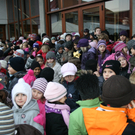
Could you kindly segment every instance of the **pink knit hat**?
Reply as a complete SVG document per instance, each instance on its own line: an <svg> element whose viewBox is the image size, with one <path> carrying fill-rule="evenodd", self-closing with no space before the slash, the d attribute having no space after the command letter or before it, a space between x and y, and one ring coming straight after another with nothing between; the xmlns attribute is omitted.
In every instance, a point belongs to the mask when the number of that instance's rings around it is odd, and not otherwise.
<svg viewBox="0 0 135 135"><path fill-rule="evenodd" d="M31 87L33 84L33 83L36 79L36 77L34 75L34 71L30 69L27 74L23 77L24 81L30 85Z"/></svg>
<svg viewBox="0 0 135 135"><path fill-rule="evenodd" d="M115 52L120 51L122 51L123 48L127 46L124 42L120 42L114 46L114 48Z"/></svg>
<svg viewBox="0 0 135 135"><path fill-rule="evenodd" d="M66 96L67 92L66 88L62 85L58 83L54 82L49 82L47 86L46 90L44 94L44 97L48 100L46 101L53 102L58 101L59 100L65 96Z"/></svg>
<svg viewBox="0 0 135 135"><path fill-rule="evenodd" d="M89 43L90 46L96 48L97 49L98 44L94 41L93 41Z"/></svg>
<svg viewBox="0 0 135 135"><path fill-rule="evenodd" d="M64 77L70 75L75 75L77 71L77 67L72 63L69 63L69 62L65 64L61 67L61 72L63 76Z"/></svg>
<svg viewBox="0 0 135 135"><path fill-rule="evenodd" d="M44 94L45 91L48 83L46 79L44 78L39 78L35 80L33 85L32 88L33 89L35 89L42 92Z"/></svg>

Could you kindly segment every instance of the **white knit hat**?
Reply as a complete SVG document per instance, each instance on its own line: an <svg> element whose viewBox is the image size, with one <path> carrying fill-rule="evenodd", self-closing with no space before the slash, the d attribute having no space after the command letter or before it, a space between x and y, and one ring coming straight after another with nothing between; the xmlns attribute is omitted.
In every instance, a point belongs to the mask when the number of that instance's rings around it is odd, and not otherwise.
<svg viewBox="0 0 135 135"><path fill-rule="evenodd" d="M7 61L3 60L1 60L0 59L1 67L6 69L7 67Z"/></svg>
<svg viewBox="0 0 135 135"><path fill-rule="evenodd" d="M42 42L43 44L47 41L49 41L49 38L44 38Z"/></svg>
<svg viewBox="0 0 135 135"><path fill-rule="evenodd" d="M80 34L78 32L73 35L75 36L79 36L80 38Z"/></svg>
<svg viewBox="0 0 135 135"><path fill-rule="evenodd" d="M22 49L18 49L14 52L13 56L14 55L17 57L22 57L23 59L24 55L24 51Z"/></svg>
<svg viewBox="0 0 135 135"><path fill-rule="evenodd" d="M27 99L25 103L22 108L22 109L31 101L32 97L32 90L29 84L25 82L23 78L22 78L20 79L19 79L17 84L13 87L12 92L12 101L15 107L18 108L19 108L15 101L15 98L17 94L21 93L26 95L27 97Z"/></svg>

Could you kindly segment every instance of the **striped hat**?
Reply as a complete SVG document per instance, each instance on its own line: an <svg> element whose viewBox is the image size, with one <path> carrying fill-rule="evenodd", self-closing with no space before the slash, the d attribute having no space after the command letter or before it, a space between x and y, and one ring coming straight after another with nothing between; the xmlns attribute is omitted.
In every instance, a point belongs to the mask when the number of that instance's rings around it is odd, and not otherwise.
<svg viewBox="0 0 135 135"><path fill-rule="evenodd" d="M44 94L44 97L48 100L46 101L53 102L58 101L59 100L65 96L66 96L67 92L66 88L62 85L58 83L54 82L49 82L47 86L46 90Z"/></svg>
<svg viewBox="0 0 135 135"><path fill-rule="evenodd" d="M115 52L120 51L122 51L123 48L127 46L124 42L120 42L114 46L114 48Z"/></svg>
<svg viewBox="0 0 135 135"><path fill-rule="evenodd" d="M14 135L15 129L14 120L13 115L13 111L7 106L3 103L0 102L0 135Z"/></svg>
<svg viewBox="0 0 135 135"><path fill-rule="evenodd" d="M41 91L43 94L45 91L48 83L47 80L44 78L39 78L35 80L33 85L32 88L33 89L35 89Z"/></svg>
<svg viewBox="0 0 135 135"><path fill-rule="evenodd" d="M104 45L106 48L106 41L104 40L100 40L98 43L97 49L98 48L100 47L98 46Z"/></svg>

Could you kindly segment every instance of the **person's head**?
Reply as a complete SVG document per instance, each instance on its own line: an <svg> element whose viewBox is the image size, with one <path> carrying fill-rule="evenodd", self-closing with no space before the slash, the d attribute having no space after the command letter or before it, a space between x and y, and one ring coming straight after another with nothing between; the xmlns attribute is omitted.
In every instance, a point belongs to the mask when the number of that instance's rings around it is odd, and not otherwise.
<svg viewBox="0 0 135 135"><path fill-rule="evenodd" d="M78 91L79 89L79 93L83 101L84 100L93 99L98 97L100 94L98 82L98 78L96 76L89 73L88 74L84 74L79 77L75 82L75 87Z"/></svg>
<svg viewBox="0 0 135 135"><path fill-rule="evenodd" d="M3 60L0 60L0 66L1 64L0 70L2 68L6 69L7 67L7 61Z"/></svg>
<svg viewBox="0 0 135 135"><path fill-rule="evenodd" d="M12 101L15 107L18 108L22 108L22 109L30 102L32 97L32 93L30 85L26 83L23 79L22 77L21 79L19 79L18 83L13 87L12 92Z"/></svg>
<svg viewBox="0 0 135 135"><path fill-rule="evenodd" d="M87 60L85 66L85 70L92 70L94 74L95 71L97 71L97 61L94 59L89 59L91 60Z"/></svg>
<svg viewBox="0 0 135 135"><path fill-rule="evenodd" d="M66 99L67 99L66 96L67 92L66 88L62 85L58 83L54 82L49 82L47 85L44 95L44 96L48 102L59 102L64 104Z"/></svg>
<svg viewBox="0 0 135 135"><path fill-rule="evenodd" d="M114 75L119 75L120 69L120 65L119 61L115 60L109 60L105 62L102 69L103 77L105 81L109 78Z"/></svg>
<svg viewBox="0 0 135 135"><path fill-rule="evenodd" d="M116 52L115 55L115 59L120 62L121 66L121 68L123 68L127 66L128 65L127 60L125 56L122 52Z"/></svg>
<svg viewBox="0 0 135 135"><path fill-rule="evenodd" d="M40 76L41 78L45 78L48 82L52 81L54 77L54 70L53 69L49 67L45 67L41 72Z"/></svg>
<svg viewBox="0 0 135 135"><path fill-rule="evenodd" d="M122 30L119 35L120 37L120 41L124 41L122 42L126 41L126 39L128 36L127 32L124 30Z"/></svg>
<svg viewBox="0 0 135 135"><path fill-rule="evenodd" d="M29 48L28 47L28 43L26 42L21 45L23 45L23 49Z"/></svg>
<svg viewBox="0 0 135 135"><path fill-rule="evenodd" d="M97 40L92 40L94 41L90 42L89 43L90 46L95 48L96 50L98 45Z"/></svg>
<svg viewBox="0 0 135 135"><path fill-rule="evenodd" d="M84 29L83 33L85 36L89 34L89 29Z"/></svg>
<svg viewBox="0 0 135 135"><path fill-rule="evenodd" d="M130 83L135 84L135 71L133 71L129 78Z"/></svg>
<svg viewBox="0 0 135 135"><path fill-rule="evenodd" d="M134 44L131 48L131 52L132 56L135 56L135 46Z"/></svg>
<svg viewBox="0 0 135 135"><path fill-rule="evenodd" d="M98 40L104 40L108 42L109 40L109 36L106 34L104 33L100 33L102 34L98 35Z"/></svg>
<svg viewBox="0 0 135 135"><path fill-rule="evenodd" d="M39 62L39 63L41 67L44 63L44 60L42 56L40 55L38 56L36 56L36 61Z"/></svg>
<svg viewBox="0 0 135 135"><path fill-rule="evenodd" d="M56 50L58 53L62 54L63 52L63 45L59 43L57 43Z"/></svg>
<svg viewBox="0 0 135 135"><path fill-rule="evenodd" d="M128 79L122 76L118 75L114 76L113 76L108 79L108 80L103 83L102 92L102 99L106 105L107 104L111 106L111 107L115 107L120 108L124 106L126 109L126 107L135 97L135 85L130 83Z"/></svg>
<svg viewBox="0 0 135 135"><path fill-rule="evenodd" d="M72 35L69 33L68 33L65 35L65 39L67 42L72 40Z"/></svg>
<svg viewBox="0 0 135 135"><path fill-rule="evenodd" d="M101 34L101 28L100 27L96 27L95 29L95 33L94 34L98 36L99 35Z"/></svg>
<svg viewBox="0 0 135 135"><path fill-rule="evenodd" d="M91 40L95 39L94 32L90 33L90 38Z"/></svg>
<svg viewBox="0 0 135 135"><path fill-rule="evenodd" d="M43 45L42 44L41 49L43 53L47 53L50 49L51 48L47 45Z"/></svg>
<svg viewBox="0 0 135 135"><path fill-rule="evenodd" d="M101 54L103 54L106 50L106 41L104 40L100 40L98 43L97 49L98 49Z"/></svg>
<svg viewBox="0 0 135 135"><path fill-rule="evenodd" d="M13 57L20 57L24 58L24 51L22 49L18 49L14 52Z"/></svg>
<svg viewBox="0 0 135 135"><path fill-rule="evenodd" d="M24 70L25 64L24 59L20 57L15 57L10 59L10 65L9 63L8 70L9 74L13 75L14 74L17 72L22 71Z"/></svg>
<svg viewBox="0 0 135 135"><path fill-rule="evenodd" d="M47 83L47 80L44 78L39 78L35 80L34 83L32 87L32 98L35 98L33 99L40 100L38 99L43 100L44 98L44 93L46 89L48 81Z"/></svg>
<svg viewBox="0 0 135 135"><path fill-rule="evenodd" d="M73 42L71 41L69 41L65 43L64 46L65 51L67 52L71 50L72 50L73 46Z"/></svg>
<svg viewBox="0 0 135 135"><path fill-rule="evenodd" d="M77 39L76 38L73 42L74 48L75 50L79 50L80 48L77 47L78 43L79 40Z"/></svg>
<svg viewBox="0 0 135 135"><path fill-rule="evenodd" d="M36 61L34 60L31 65L31 68L34 72L35 77L39 75L41 71L41 69L40 64Z"/></svg>
<svg viewBox="0 0 135 135"><path fill-rule="evenodd" d="M50 65L47 66L52 67L53 66L56 59L55 53L53 51L49 51L46 56L46 61L47 59L46 63ZM51 66L51 64L52 64L52 65Z"/></svg>
<svg viewBox="0 0 135 135"><path fill-rule="evenodd" d="M28 48L32 48L33 47L34 41L30 40L28 43ZM24 43L25 43L25 42L24 41Z"/></svg>
<svg viewBox="0 0 135 135"><path fill-rule="evenodd" d="M33 45L33 49L34 51L38 51L39 47L39 45L36 41Z"/></svg>
<svg viewBox="0 0 135 135"><path fill-rule="evenodd" d="M127 45L124 42L121 42L122 41L119 42L114 46L114 49L116 53L117 51L121 51L122 52L122 51L125 52L127 50ZM124 49L124 48L126 48ZM125 51L124 51L125 50Z"/></svg>
<svg viewBox="0 0 135 135"><path fill-rule="evenodd" d="M65 64L61 67L61 72L63 76L63 78L66 80L64 81L70 82L74 81L76 72L77 72L77 68L73 63L69 63L69 62Z"/></svg>
<svg viewBox="0 0 135 135"><path fill-rule="evenodd" d="M54 45L56 40L56 39L57 38L53 37L52 36L51 41Z"/></svg>
<svg viewBox="0 0 135 135"><path fill-rule="evenodd" d="M44 38L42 42L44 44L48 43L50 41L49 38Z"/></svg>

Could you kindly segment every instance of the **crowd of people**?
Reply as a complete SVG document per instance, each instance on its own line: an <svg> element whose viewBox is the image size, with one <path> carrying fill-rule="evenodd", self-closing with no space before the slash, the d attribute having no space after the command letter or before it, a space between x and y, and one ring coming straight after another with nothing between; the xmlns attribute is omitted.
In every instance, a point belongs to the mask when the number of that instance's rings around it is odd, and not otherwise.
<svg viewBox="0 0 135 135"><path fill-rule="evenodd" d="M22 36L12 42L8 40L4 41L0 40L0 134L3 135L88 135L135 135L135 54L135 36L134 34L130 40L126 31L122 30L119 35L119 39L115 42L109 39L109 34L107 30L103 31L98 27L90 34L88 29L84 29L83 37L82 38L78 32L68 33L64 33L56 37L50 37L44 33L40 36L35 34L29 34L27 38Z"/></svg>

